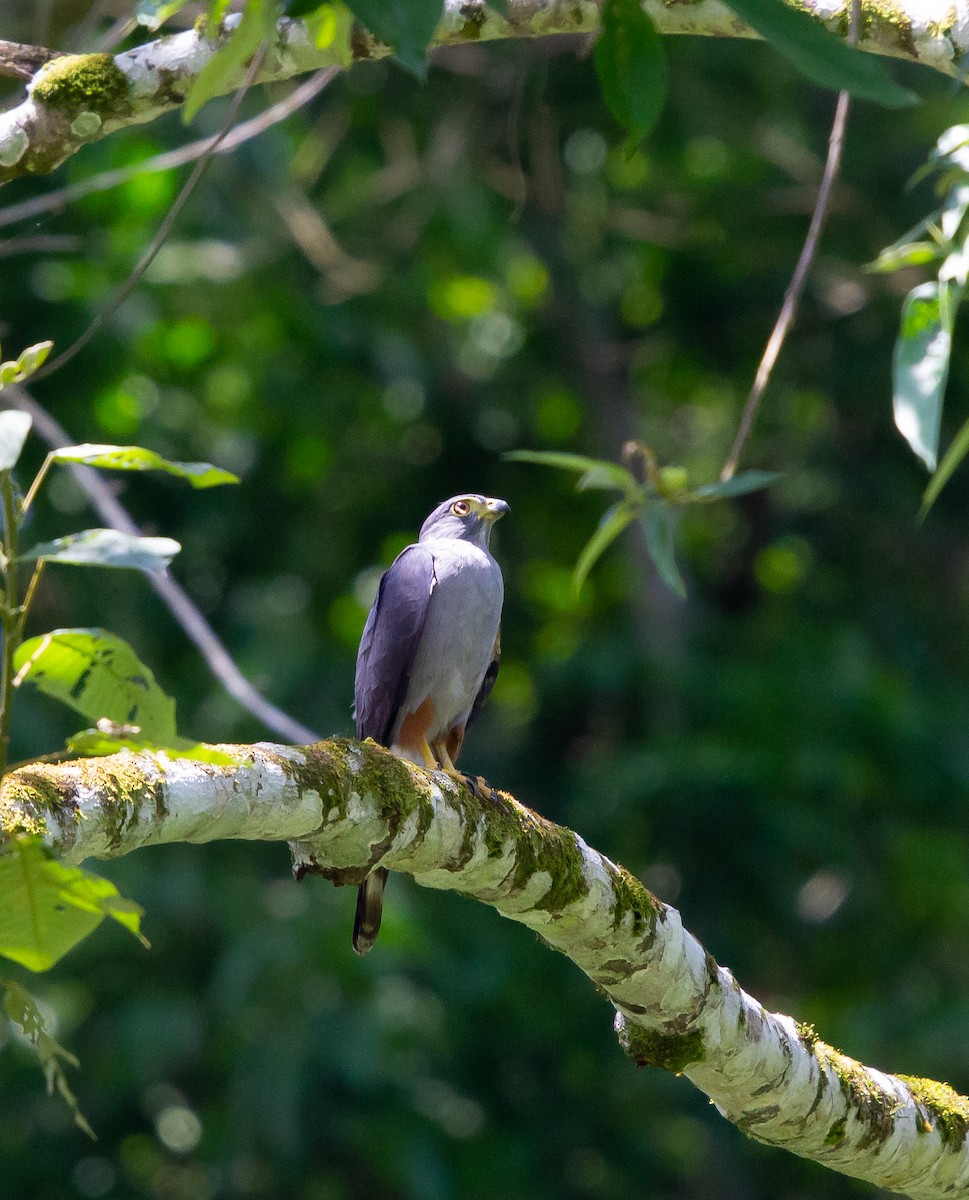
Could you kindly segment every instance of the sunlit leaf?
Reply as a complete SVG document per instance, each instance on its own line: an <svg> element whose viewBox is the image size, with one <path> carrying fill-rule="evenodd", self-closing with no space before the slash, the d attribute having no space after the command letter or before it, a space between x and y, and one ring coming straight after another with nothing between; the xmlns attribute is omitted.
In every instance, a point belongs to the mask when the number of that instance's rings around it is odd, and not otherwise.
<svg viewBox="0 0 969 1200"><path fill-rule="evenodd" d="M426 55L433 35L443 16L444 0L347 0L348 8L375 38L394 49L395 56L402 65L419 78L423 78L426 73Z"/></svg>
<svg viewBox="0 0 969 1200"><path fill-rule="evenodd" d="M596 41L594 55L596 69L605 102L616 121L637 141L650 134L662 111L666 97L667 71L664 51L655 27L638 0L604 0L601 10L602 29Z"/></svg>
<svg viewBox="0 0 969 1200"><path fill-rule="evenodd" d="M239 478L230 472L207 463L190 463L167 460L152 450L134 446L120 446L96 444L83 444L56 450L51 455L52 461L77 463L105 469L125 471L162 471L186 480L195 488L205 488L239 482Z"/></svg>
<svg viewBox="0 0 969 1200"><path fill-rule="evenodd" d="M0 470L11 470L17 462L32 424L32 419L28 413L17 410L10 409L0 412Z"/></svg>
<svg viewBox="0 0 969 1200"><path fill-rule="evenodd" d="M13 383L23 382L41 366L48 356L53 346L53 342L48 340L33 345L24 350L16 361L9 361L0 363L0 387Z"/></svg>
<svg viewBox="0 0 969 1200"><path fill-rule="evenodd" d="M187 4L190 0L139 0L136 9L135 16L138 24L152 31L156 31L167 21Z"/></svg>
<svg viewBox="0 0 969 1200"><path fill-rule="evenodd" d="M897 243L882 250L876 259L866 268L872 272L888 273L914 266L923 265L937 260L941 255L940 247L936 242L925 240L911 242Z"/></svg>
<svg viewBox="0 0 969 1200"><path fill-rule="evenodd" d="M608 509L602 518L595 532L580 554L573 573L573 594L578 595L591 569L611 543L637 518L637 507L621 500Z"/></svg>
<svg viewBox="0 0 969 1200"><path fill-rule="evenodd" d="M197 74L185 97L181 117L186 124L192 120L204 104L214 97L227 93L241 81L243 71L261 44L274 30L275 4L272 0L247 0L241 19L213 56Z"/></svg>
<svg viewBox="0 0 969 1200"><path fill-rule="evenodd" d="M68 866L56 860L38 837L18 837L6 840L0 848L0 954L35 972L47 970L96 928L107 915L144 941L140 932L141 908L120 895L113 883L78 867Z"/></svg>
<svg viewBox="0 0 969 1200"><path fill-rule="evenodd" d="M919 514L919 520L924 519L941 491L957 468L969 452L969 420L959 430L925 489Z"/></svg>
<svg viewBox="0 0 969 1200"><path fill-rule="evenodd" d="M664 582L681 598L686 599L686 587L676 562L672 518L669 508L664 503L653 503L648 505L642 517L647 546L652 560Z"/></svg>
<svg viewBox="0 0 969 1200"><path fill-rule="evenodd" d="M122 726L137 726L141 736L162 745L176 740L175 703L158 685L151 670L140 661L132 648L123 639L100 629L61 629L23 642L17 649L14 662L17 683L29 682L44 693L63 702L92 722L107 720Z"/></svg>
<svg viewBox="0 0 969 1200"><path fill-rule="evenodd" d="M19 556L18 562L39 560L77 565L139 570L157 574L163 573L180 549L179 543L170 538L137 536L110 529L91 529L40 544Z"/></svg>
<svg viewBox="0 0 969 1200"><path fill-rule="evenodd" d="M934 281L919 285L908 294L903 306L900 332L895 346L893 364L893 404L895 424L913 450L932 471L936 467L943 400L949 367L953 324L962 289L952 284Z"/></svg>
<svg viewBox="0 0 969 1200"><path fill-rule="evenodd" d="M36 1056L44 1074L49 1095L56 1090L70 1110L76 1125L94 1140L95 1134L81 1112L76 1099L67 1082L62 1063L77 1067L79 1061L51 1035L35 998L17 982L9 979L0 979L0 988L3 992L2 1010L19 1029L26 1043Z"/></svg>
<svg viewBox="0 0 969 1200"><path fill-rule="evenodd" d="M96 728L80 731L67 739L66 744L68 750L73 754L86 757L101 757L114 754L120 751L163 753L167 758L188 760L223 766L240 766L238 757L204 743L197 743L182 737L169 738L163 743L137 735L125 735Z"/></svg>
<svg viewBox="0 0 969 1200"><path fill-rule="evenodd" d="M19 356L17 362L20 380L26 379L41 367L48 357L53 345L53 341L47 340L28 347Z"/></svg>
<svg viewBox="0 0 969 1200"><path fill-rule="evenodd" d="M769 42L808 78L822 86L837 90L846 90L856 98L870 100L891 108L905 107L918 102L918 97L892 80L883 63L870 54L853 47L826 30L818 21L778 0L724 0L725 4Z"/></svg>
<svg viewBox="0 0 969 1200"><path fill-rule="evenodd" d="M768 487L781 477L779 473L756 470L748 470L740 473L727 480L700 486L684 499L708 501L739 496Z"/></svg>

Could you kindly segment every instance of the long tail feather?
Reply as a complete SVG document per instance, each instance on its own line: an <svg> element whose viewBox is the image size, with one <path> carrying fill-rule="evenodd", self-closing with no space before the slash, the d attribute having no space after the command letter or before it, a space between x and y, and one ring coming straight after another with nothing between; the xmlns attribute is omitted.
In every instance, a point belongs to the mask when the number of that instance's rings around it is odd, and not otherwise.
<svg viewBox="0 0 969 1200"><path fill-rule="evenodd" d="M379 931L382 913L384 889L388 875L387 868L377 867L359 887L356 907L352 942L354 951L361 955L368 953L373 946Z"/></svg>

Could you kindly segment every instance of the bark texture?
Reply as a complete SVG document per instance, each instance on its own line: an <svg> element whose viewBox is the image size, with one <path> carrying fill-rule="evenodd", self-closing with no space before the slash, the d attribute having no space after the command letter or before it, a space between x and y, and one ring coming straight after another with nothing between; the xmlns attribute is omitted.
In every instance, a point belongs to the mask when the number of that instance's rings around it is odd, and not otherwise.
<svg viewBox="0 0 969 1200"><path fill-rule="evenodd" d="M339 883L357 883L377 864L411 874L419 884L472 896L528 927L578 965L614 1004L620 1042L637 1063L684 1074L748 1135L919 1200L969 1194L969 1102L942 1083L888 1075L847 1058L788 1016L767 1012L683 927L679 913L654 898L635 878L569 831L540 817L503 792L494 804L479 801L447 777L402 762L372 743L333 739L308 747L257 745L220 747L237 764L230 767L131 753L65 764L28 766L8 775L0 791L0 831L40 833L68 862L121 855L151 844L238 838L292 842L296 872L316 871Z"/></svg>
<svg viewBox="0 0 969 1200"><path fill-rule="evenodd" d="M210 35L202 28L165 36L121 54L62 55L43 65L28 78L26 101L0 116L0 184L22 175L48 173L86 144L131 125L147 122L182 103L189 88L238 21L238 15L228 17L220 30ZM964 0L862 0L859 45L861 49L916 61L953 76L960 75L960 63L969 49L969 11ZM595 33L599 27L599 2L587 0L507 0L507 18L480 0L446 0L445 14L432 42L439 47L485 40ZM281 80L331 65L348 66L355 60L384 57L390 50L356 27L340 30L334 42L323 49L315 45L301 20L280 20L257 81ZM725 37L755 37L754 31L717 0L643 0L660 33ZM852 0L790 0L843 37L847 32ZM25 75L24 64L39 62L54 51L0 42L0 69L7 60L12 73ZM236 90L245 73L245 64L223 84L225 92Z"/></svg>

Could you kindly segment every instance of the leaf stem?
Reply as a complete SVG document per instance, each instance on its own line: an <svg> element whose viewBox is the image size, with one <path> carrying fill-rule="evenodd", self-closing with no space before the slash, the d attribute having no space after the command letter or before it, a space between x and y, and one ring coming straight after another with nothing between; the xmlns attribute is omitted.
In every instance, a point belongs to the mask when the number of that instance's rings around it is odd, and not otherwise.
<svg viewBox="0 0 969 1200"><path fill-rule="evenodd" d="M0 472L0 495L3 510L4 546L7 562L4 574L4 589L0 620L3 632L3 644L0 653L0 779L5 774L9 755L10 715L13 686L13 671L14 657L19 641L20 615L18 611L17 577L18 521L16 510L13 480L9 469Z"/></svg>
<svg viewBox="0 0 969 1200"><path fill-rule="evenodd" d="M54 460L53 452L49 452L30 486L25 496L21 505L21 519L26 514Z"/></svg>

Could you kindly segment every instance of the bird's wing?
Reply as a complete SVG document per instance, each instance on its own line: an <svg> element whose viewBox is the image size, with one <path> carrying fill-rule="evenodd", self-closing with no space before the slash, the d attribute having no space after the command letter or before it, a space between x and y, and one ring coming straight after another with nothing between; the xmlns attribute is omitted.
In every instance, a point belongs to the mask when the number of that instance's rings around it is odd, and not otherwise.
<svg viewBox="0 0 969 1200"><path fill-rule="evenodd" d="M492 658L487 668L480 687L471 709L465 728L469 727L475 720L484 704L490 695L495 683L499 671L501 654L501 637L500 628L495 640Z"/></svg>
<svg viewBox="0 0 969 1200"><path fill-rule="evenodd" d="M405 697L412 669L425 624L431 595L436 585L433 555L424 547L416 544L405 549L383 576L362 635L356 666L354 714L358 739L369 737L387 746L392 728Z"/></svg>

